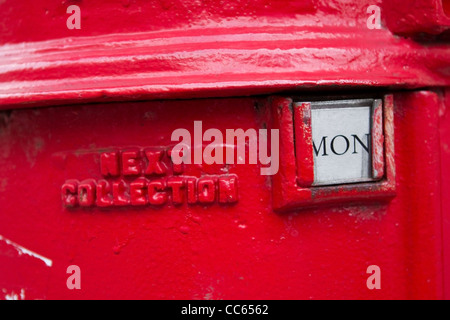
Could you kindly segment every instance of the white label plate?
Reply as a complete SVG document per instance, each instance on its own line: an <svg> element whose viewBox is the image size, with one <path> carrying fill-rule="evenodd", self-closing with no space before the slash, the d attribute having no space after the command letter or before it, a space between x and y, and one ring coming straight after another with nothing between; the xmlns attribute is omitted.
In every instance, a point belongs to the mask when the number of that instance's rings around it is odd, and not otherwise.
<svg viewBox="0 0 450 320"><path fill-rule="evenodd" d="M336 103L334 106L332 102L323 103L319 102L311 103L311 119L314 161L314 185L329 185L369 181L373 180L371 174L371 148L370 144L371 138L371 102L365 103L358 102L354 103L341 101Z"/></svg>

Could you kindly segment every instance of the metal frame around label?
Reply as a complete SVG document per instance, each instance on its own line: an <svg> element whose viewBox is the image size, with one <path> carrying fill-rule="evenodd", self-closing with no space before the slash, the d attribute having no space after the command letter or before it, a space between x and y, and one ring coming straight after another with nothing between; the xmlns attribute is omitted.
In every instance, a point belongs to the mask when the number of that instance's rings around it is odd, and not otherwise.
<svg viewBox="0 0 450 320"><path fill-rule="evenodd" d="M278 173L272 177L273 195L273 206L275 210L281 211L321 205L330 205L349 202L385 201L391 199L395 194L394 132L393 125L393 95L386 95L381 99L376 99L332 100L326 103L321 102L294 102L292 98L275 97L271 99L271 103L273 119L273 128L280 129L280 167ZM373 100L371 111L372 153L372 169L373 181L369 181L334 185L326 185L314 186L314 165L311 132L311 103L317 104L348 103L349 100L356 104Z"/></svg>
<svg viewBox="0 0 450 320"><path fill-rule="evenodd" d="M348 99L346 100L335 100L319 101L297 102L293 103L295 141L296 147L297 170L297 179L298 185L304 187L334 185L348 183L359 183L380 180L384 174L384 154L383 149L384 136L382 122L382 99ZM314 169L314 160L308 159L305 164L305 158L313 157L312 152L312 110L322 109L356 108L360 107L370 107L370 120L369 129L371 133L369 166L372 173L369 178L351 179L344 182L340 181L327 183L316 183L314 178L315 174Z"/></svg>

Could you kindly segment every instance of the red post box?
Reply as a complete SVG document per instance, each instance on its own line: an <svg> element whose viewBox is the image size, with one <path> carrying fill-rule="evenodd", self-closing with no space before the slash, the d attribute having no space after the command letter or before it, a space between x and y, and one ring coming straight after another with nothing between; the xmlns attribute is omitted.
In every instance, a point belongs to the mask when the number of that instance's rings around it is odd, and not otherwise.
<svg viewBox="0 0 450 320"><path fill-rule="evenodd" d="M448 1L423 1L416 7L393 1L294 0L280 1L170 1L126 0L77 2L44 0L37 3L7 0L0 3L0 293L0 299L446 299L450 297L449 151L450 61ZM412 9L411 15L403 16L401 8Z"/></svg>

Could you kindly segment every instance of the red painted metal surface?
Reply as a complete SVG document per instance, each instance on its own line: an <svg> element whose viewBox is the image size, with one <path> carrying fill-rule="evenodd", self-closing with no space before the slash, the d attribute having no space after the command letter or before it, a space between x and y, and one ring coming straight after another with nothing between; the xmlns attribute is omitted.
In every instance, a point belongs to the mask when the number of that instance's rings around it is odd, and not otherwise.
<svg viewBox="0 0 450 320"><path fill-rule="evenodd" d="M392 1L383 1L383 9L390 14L385 15L386 26L392 31L399 34L416 37L427 35L438 35L446 31L450 30L450 2L447 0L417 0L411 1L409 5L405 6L405 1L394 0Z"/></svg>
<svg viewBox="0 0 450 320"><path fill-rule="evenodd" d="M81 5L84 24L80 30L66 30L65 21L68 15L59 11L66 8L60 3L57 10L53 1L32 5L29 10L24 10L22 1L4 1L0 6L8 6L8 10L0 10L0 17L4 22L0 39L5 45L0 50L0 103L3 107L86 102L111 101L135 99L216 97L274 93L284 90L317 90L318 86L332 88L353 88L357 86L417 88L425 86L441 86L450 84L447 69L450 59L447 46L441 43L420 44L410 39L396 37L387 29L368 29L366 23L368 16L366 9L371 4L382 4L377 1L287 1L284 5L268 4L261 0L243 6L241 1L227 2L226 7L235 8L223 11L216 1L205 4L200 10L206 12L195 17L193 12L179 19L150 19L157 26L151 26L147 17L169 14L183 16L190 7L196 8L194 1L184 3L183 7L171 5L169 11L151 8L151 1L131 2L128 8L122 6L122 2L99 2L99 6ZM36 32L36 20L45 21L38 24L43 30ZM245 11L247 7L264 8L263 13L256 9ZM45 10L56 17L46 20ZM10 18L17 19L22 23L11 23Z"/></svg>
<svg viewBox="0 0 450 320"><path fill-rule="evenodd" d="M385 159L384 146L385 140L384 135L383 108L381 99L377 101L373 111L372 118L372 175L376 179L382 179L385 174L385 164L384 157Z"/></svg>
<svg viewBox="0 0 450 320"><path fill-rule="evenodd" d="M294 151L296 159L297 173L297 181L298 185L307 187L311 186L314 181L314 167L312 136L311 117L311 103L300 103L289 106L293 109L293 113L292 117L295 124L294 127L294 135L293 139L296 141Z"/></svg>
<svg viewBox="0 0 450 320"><path fill-rule="evenodd" d="M448 1L429 1L441 10L422 21L414 4L393 6L394 1L295 0L282 2L252 1L90 1L41 1L37 3L4 0L0 4L0 241L0 298L47 298L250 299L316 299L323 298L392 299L450 299L449 147L450 143L449 124L450 47L446 40ZM294 117L289 102L296 97L388 97L384 109L384 180L360 188L337 186L315 194L308 188L296 188L298 173L295 146ZM280 128L280 172L273 177L260 175L260 165L176 165L169 161L172 131L184 127L193 135L194 121L202 120L204 129ZM81 6L82 22L80 31L66 29L67 7L73 4ZM381 290L369 290L366 284L370 264L381 268ZM381 6L381 29L367 29L368 5ZM70 290L66 284L70 264L81 268L81 289ZM411 8L413 20L403 19L402 8ZM418 40L425 31L440 37ZM304 199L313 202L314 207L302 207ZM277 205L284 206L290 211L277 212ZM379 145L383 137L374 137Z"/></svg>
<svg viewBox="0 0 450 320"><path fill-rule="evenodd" d="M299 113L294 117L292 109L292 100L287 98L274 98L271 103L274 128L280 129L280 167L279 172L273 176L273 206L275 210L282 211L297 209L303 207L312 207L350 203L370 201L377 200L390 200L395 194L395 178L394 117L394 105L392 95L387 95L384 100L384 133L385 137L383 153L386 160L386 172L383 180L369 183L345 184L334 186L311 188L304 184L303 174L298 177L300 171L313 172L313 162L299 152L295 153L295 148L312 151L299 132L303 125ZM301 142L294 141L294 136Z"/></svg>
<svg viewBox="0 0 450 320"><path fill-rule="evenodd" d="M441 106L440 114L440 125L441 153L440 151L441 159L441 179L442 185L441 194L442 200L443 228L443 235L444 253L443 257L444 263L444 278L445 298L450 300L450 220L450 202L447 196L450 191L450 151L449 147L450 135L450 121L448 109L450 106L450 92L448 88L444 93L444 99Z"/></svg>

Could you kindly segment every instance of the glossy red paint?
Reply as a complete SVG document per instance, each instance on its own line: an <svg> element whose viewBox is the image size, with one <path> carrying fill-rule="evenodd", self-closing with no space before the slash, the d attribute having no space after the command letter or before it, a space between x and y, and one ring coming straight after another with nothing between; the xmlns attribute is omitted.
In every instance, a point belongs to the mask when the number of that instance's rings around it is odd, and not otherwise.
<svg viewBox="0 0 450 320"><path fill-rule="evenodd" d="M308 207L342 204L378 200L390 200L395 194L395 168L394 127L394 104L392 95L387 95L384 99L383 107L384 139L383 156L386 160L385 165L385 173L382 180L368 183L346 184L334 186L312 187L305 183L304 170L309 174L314 172L311 156L305 156L298 150L297 154L294 150L305 149L312 153L311 137L302 137L304 126L304 116L299 114L303 111L292 99L279 97L272 99L271 103L273 122L273 128L280 129L280 168L278 173L273 176L273 208L278 211L284 211ZM321 99L327 98L321 95ZM308 134L308 128L305 133Z"/></svg>
<svg viewBox="0 0 450 320"><path fill-rule="evenodd" d="M442 209L441 207L443 218L442 217L443 229L443 243L444 277L445 299L450 299L450 200L448 196L450 192L450 116L449 112L450 104L450 89L445 89L444 94L439 112L439 120L440 148L441 173L440 177L442 185L440 197L442 197Z"/></svg>
<svg viewBox="0 0 450 320"><path fill-rule="evenodd" d="M394 210L401 210L404 215L404 222L408 230L405 239L409 252L406 256L409 261L405 270L411 278L408 288L410 295L420 298L443 298L443 277L442 260L443 254L441 200L439 196L441 188L440 181L441 176L439 154L440 147L439 130L439 111L442 107L441 102L441 94L435 92L419 91L419 92L399 94L394 101L397 109L395 116L395 123L396 141L403 141L400 145L396 145L396 153L395 158L396 164L397 186L404 186L397 190L397 197L392 201L400 207L390 207ZM428 263L433 260L433 267ZM414 163L415 168L410 167Z"/></svg>
<svg viewBox="0 0 450 320"><path fill-rule="evenodd" d="M251 26L261 27L268 24L277 24L281 25L294 24L302 26L309 25L337 24L345 26L360 23L365 26L367 16L366 9L370 4L381 4L380 0L367 0L351 2L347 1L305 0L272 1L264 0L254 0L250 1L238 0L204 0L200 1L188 0L182 2L175 0L112 0L108 1L98 0L85 1L81 0L64 0L60 1L42 0L38 3L31 3L24 1L7 1L0 3L0 13L1 27L0 38L2 43L13 43L37 41L68 37L97 36L105 34L132 33L147 31L199 29L210 26L238 27L245 28ZM69 30L65 27L68 16L66 12L67 7L74 4L80 6L82 14L81 30ZM203 35L209 35L206 30ZM299 20L298 14L302 16Z"/></svg>
<svg viewBox="0 0 450 320"><path fill-rule="evenodd" d="M381 99L377 101L373 111L372 118L372 174L373 178L378 179L382 179L385 175L385 157L384 146L385 140L384 136L383 105Z"/></svg>
<svg viewBox="0 0 450 320"><path fill-rule="evenodd" d="M237 128L260 127L265 117L264 108L256 111L254 104L263 105L264 101L252 98L179 101L131 102L117 104L72 106L3 112L1 142L4 146L0 171L2 177L1 216L2 235L52 260L53 266L36 268L37 277L45 276L45 287L36 287L25 279L11 281L2 274L1 283L5 288L24 288L26 298L293 298L442 298L441 238L440 233L439 163L432 150L440 145L436 128L438 117L437 95L429 92L420 92L416 94L400 94L396 99L395 128L396 136L397 196L389 203L372 202L356 205L352 202L335 206L277 214L272 210L270 180L260 175L258 165L234 165L228 172L239 177L239 201L233 205L212 205L167 204L163 206L111 208L65 209L60 200L60 188L66 179L101 179L100 154L108 147L135 145L170 145L170 134L174 128L191 126L193 121L209 113L208 126L225 130L232 121ZM383 290L370 292L365 285L367 265L378 264L383 271ZM73 263L82 269L82 290L75 291L67 290L65 268ZM2 251L2 266L10 271L27 262L20 256ZM193 171L213 174L217 168L195 167ZM423 134L427 134L427 143L423 143Z"/></svg>
<svg viewBox="0 0 450 320"><path fill-rule="evenodd" d="M448 191L450 187L449 124L450 47L444 40L421 42L415 38L421 32L439 33L447 30L448 0L443 4L431 27L416 15L420 7L402 4L395 8L394 1L301 0L283 1L205 1L139 0L34 2L5 0L0 6L0 299L14 297L29 299L53 298L244 299L419 299L449 298L450 234ZM360 97L387 97L383 139L377 136L376 143L384 143L385 179L381 189L369 184L348 187L338 186L318 194L307 188L296 188L297 174L291 101L297 96ZM174 165L167 161L172 148L171 133L178 128L192 129L194 120L202 120L205 128L280 129L280 173L272 178L260 175L260 165ZM82 30L66 29L67 7L75 3L82 9ZM375 264L381 268L382 290L370 290L366 287L367 267ZM382 29L369 30L366 26L368 5L381 6ZM69 290L66 285L68 265L81 267L81 290ZM410 8L414 17L412 26L401 16L403 8ZM312 200L314 207L301 207L303 199ZM290 211L276 212L278 204Z"/></svg>
<svg viewBox="0 0 450 320"><path fill-rule="evenodd" d="M393 0L391 1L383 1L383 9L387 14L383 16L385 18L386 26L393 32L398 34L416 37L422 37L426 34L433 35L438 35L446 31L450 30L450 5L448 0L412 0L410 5L405 5L405 1L397 0Z"/></svg>

